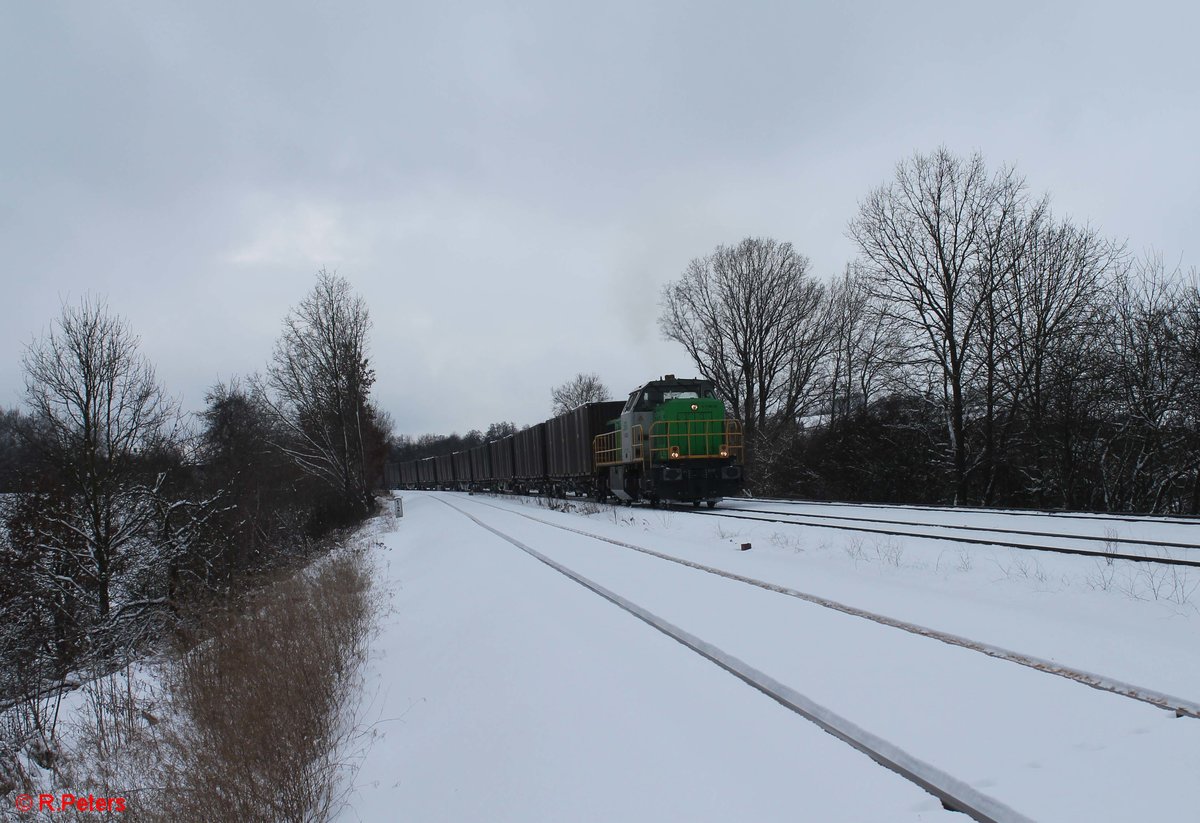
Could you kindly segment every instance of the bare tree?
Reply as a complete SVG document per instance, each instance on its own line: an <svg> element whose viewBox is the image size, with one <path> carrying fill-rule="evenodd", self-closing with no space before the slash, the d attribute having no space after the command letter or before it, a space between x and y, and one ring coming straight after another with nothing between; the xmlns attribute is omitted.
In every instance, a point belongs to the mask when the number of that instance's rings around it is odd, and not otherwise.
<svg viewBox="0 0 1200 823"><path fill-rule="evenodd" d="M211 489L222 491L226 510L222 512L218 550L209 570L218 581L238 574L262 562L275 547L272 542L289 543L295 538L290 531L280 536L281 523L293 509L305 508L310 503L296 489L298 473L294 465L272 445L280 435L274 416L262 395L235 378L227 383L217 383L205 394L206 408L199 414L203 426L198 445L199 456L205 466L204 479Z"/></svg>
<svg viewBox="0 0 1200 823"><path fill-rule="evenodd" d="M1021 423L1032 450L1023 469L1040 504L1045 505L1057 474L1060 493L1067 486L1060 479L1066 476L1065 466L1051 465L1051 452L1067 453L1052 445L1052 427L1067 438L1084 420L1051 420L1051 402L1057 397L1060 414L1080 406L1079 400L1063 403L1065 392L1096 382L1096 375L1085 374L1097 359L1085 353L1095 350L1107 327L1102 318L1109 289L1124 266L1124 247L1102 238L1094 228L1077 226L1066 220L1054 220L1044 200L1022 218L1014 236L1013 261L998 288L998 299L1005 307L998 324L998 335L1006 344L999 366L999 380L1010 405L1004 432L996 448L1004 448L1008 424Z"/></svg>
<svg viewBox="0 0 1200 823"><path fill-rule="evenodd" d="M827 382L831 417L838 417L868 406L893 379L900 365L902 348L894 323L890 321L878 298L872 295L868 278L860 265L847 265L843 277L832 286L829 297L829 355L827 359Z"/></svg>
<svg viewBox="0 0 1200 823"><path fill-rule="evenodd" d="M1182 322L1183 342L1180 348L1181 365L1188 377L1183 386L1185 412L1183 422L1188 428L1191 434L1189 446L1192 453L1200 455L1200 271L1194 268L1189 273L1190 282L1184 289L1182 301ZM1194 515L1200 513L1200 463L1192 475L1190 496L1180 505L1180 510Z"/></svg>
<svg viewBox="0 0 1200 823"><path fill-rule="evenodd" d="M1188 340L1187 296L1178 271L1167 272L1160 255L1151 255L1140 262L1131 276L1119 279L1105 334L1106 366L1111 389L1111 405L1106 415L1115 428L1105 436L1101 462L1103 499L1108 510L1164 511L1167 501L1200 468L1200 455L1188 445L1192 437L1187 424L1195 412L1187 406L1188 386L1193 377L1188 368L1187 349L1195 343Z"/></svg>
<svg viewBox="0 0 1200 823"><path fill-rule="evenodd" d="M551 393L552 399L552 415L557 416L563 414L586 403L610 400L612 395L596 373L578 373L574 378L554 388Z"/></svg>
<svg viewBox="0 0 1200 823"><path fill-rule="evenodd" d="M312 290L285 318L283 332L278 340L267 373L264 397L277 422L280 434L275 443L303 471L339 493L350 510L362 515L370 509L371 501L366 457L374 433L368 395L375 378L369 364L367 336L371 325L366 303L352 292L348 280L322 269Z"/></svg>
<svg viewBox="0 0 1200 823"><path fill-rule="evenodd" d="M23 359L27 403L40 431L42 443L72 502L56 511L37 537L40 549L55 558L56 568L76 568L77 575L59 575L54 584L71 588L71 595L93 603L100 620L107 619L113 604L113 585L117 573L130 573L141 565L134 554L147 549L144 536L155 515L154 499L163 478L147 479L145 466L148 456L172 449L178 430L178 411L175 402L165 395L149 362L139 353L139 341L122 318L110 314L104 301L85 297L77 306L64 305L54 328L27 347Z"/></svg>
<svg viewBox="0 0 1200 823"><path fill-rule="evenodd" d="M966 430L967 389L979 365L974 355L992 303L997 271L990 258L1011 215L1017 208L1025 185L1007 169L990 178L979 153L963 160L942 148L930 155L917 155L897 165L894 181L871 192L848 228L871 275L871 292L879 297L910 343L917 363L936 370L945 417L957 502L965 502L967 493L968 453Z"/></svg>
<svg viewBox="0 0 1200 823"><path fill-rule="evenodd" d="M663 336L684 346L700 373L713 382L718 392L732 404L745 426L747 443L752 446L757 431L773 419L793 420L814 398L814 377L828 346L827 317L823 310L825 287L808 276L809 261L789 244L766 238L746 238L734 247L718 246L711 255L692 260L679 280L664 287L659 322Z"/></svg>
<svg viewBox="0 0 1200 823"><path fill-rule="evenodd" d="M29 474L34 468L36 461L36 455L32 447L35 434L35 425L33 419L18 409L0 409L0 493L14 492L18 491L22 477Z"/></svg>

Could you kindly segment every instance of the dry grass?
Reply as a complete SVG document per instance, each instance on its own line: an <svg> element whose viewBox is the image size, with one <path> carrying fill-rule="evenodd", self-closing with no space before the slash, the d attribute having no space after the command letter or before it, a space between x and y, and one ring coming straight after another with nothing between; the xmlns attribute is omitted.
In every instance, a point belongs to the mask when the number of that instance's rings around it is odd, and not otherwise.
<svg viewBox="0 0 1200 823"><path fill-rule="evenodd" d="M212 639L181 656L171 688L178 714L183 718L174 743L179 768L174 792L176 819L309 822L327 820L335 807L343 770L343 745L355 732L350 714L358 665L364 655L370 619L370 576L360 555L345 554L327 561L312 575L295 576L275 586L255 600L248 615L225 615L214 623Z"/></svg>
<svg viewBox="0 0 1200 823"><path fill-rule="evenodd" d="M97 677L86 686L86 710L71 736L77 744L59 756L54 782L83 794L127 798L127 811L110 819L151 823L215 821L317 823L332 818L352 778L359 674L372 622L371 574L364 551L340 552L251 594L235 609L208 615L186 647L163 665L163 694L151 694L134 686L130 671ZM59 812L43 818L56 821L109 819L109 813ZM22 820L44 819L33 813ZM37 795L33 785L21 789Z"/></svg>

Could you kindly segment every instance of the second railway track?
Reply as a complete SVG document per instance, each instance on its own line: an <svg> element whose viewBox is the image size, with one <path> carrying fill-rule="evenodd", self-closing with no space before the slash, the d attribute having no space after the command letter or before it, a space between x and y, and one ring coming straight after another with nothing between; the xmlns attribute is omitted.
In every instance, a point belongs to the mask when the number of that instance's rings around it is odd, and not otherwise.
<svg viewBox="0 0 1200 823"><path fill-rule="evenodd" d="M944 530L999 534L1069 540L1116 545L1146 546L1157 548L1172 548L1200 551L1200 544L1183 542L1108 535L1073 534L1001 527L939 523L916 523L909 521L863 516L750 508L737 508L738 501L734 501L735 508L726 508L725 511L743 512L749 514L778 515L788 517L804 517L825 520L836 520Z"/></svg>
<svg viewBox="0 0 1200 823"><path fill-rule="evenodd" d="M973 531L997 534L1019 534L1031 537L1048 537L1060 539L1109 541L1104 538L969 526L899 523L878 519L829 515L754 510L728 509L721 511L698 511L680 509L703 516L801 525L846 531L929 540L949 541L963 544L997 546L1033 551L1092 557L1104 560L1118 560L1200 568L1200 557L1181 557L1162 554L1152 555L1008 540L1001 537L992 538L964 536L959 534L937 534L912 530L912 528ZM1155 549L1166 550L1176 548L1183 552L1200 551L1200 545L1121 538L1114 538L1111 542L1145 545ZM868 525L852 525L855 521Z"/></svg>
<svg viewBox="0 0 1200 823"><path fill-rule="evenodd" d="M923 513L936 512L964 515L985 515L1007 517L1045 517L1067 521L1071 520L1142 524L1200 526L1200 518L1184 515L1144 515L1066 510L1008 509L977 507L927 505L923 504L866 503L843 501L821 501L781 498L760 498L746 497L739 500L749 503L816 505L831 508L841 507L854 509L869 508Z"/></svg>

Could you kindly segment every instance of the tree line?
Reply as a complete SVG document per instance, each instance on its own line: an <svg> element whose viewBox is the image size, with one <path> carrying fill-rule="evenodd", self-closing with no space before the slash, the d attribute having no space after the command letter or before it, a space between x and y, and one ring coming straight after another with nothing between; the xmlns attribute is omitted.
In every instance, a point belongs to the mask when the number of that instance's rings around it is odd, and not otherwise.
<svg viewBox="0 0 1200 823"><path fill-rule="evenodd" d="M373 510L372 490L379 487L391 423L369 398L374 378L368 352L369 312L345 279L321 270L311 291L284 318L282 333L262 374L213 385L198 416L188 417L166 391L128 322L95 297L64 305L51 330L32 342L24 352L25 405L0 414L0 517L0 696L10 699L34 693L85 664L119 659L157 639L192 608L233 591L244 581L293 557L306 555L325 534L360 521Z"/></svg>
<svg viewBox="0 0 1200 823"><path fill-rule="evenodd" d="M1012 167L990 171L980 154L962 157L943 149L899 162L892 178L866 195L847 227L858 255L832 284L816 279L809 260L788 243L753 236L694 260L663 292L659 322L664 337L680 343L745 423L754 492L818 498L890 502L935 502L1171 513L1200 513L1200 296L1195 270L1186 273L1154 254L1138 257L1094 227L1054 213L1049 195L1035 195Z"/></svg>

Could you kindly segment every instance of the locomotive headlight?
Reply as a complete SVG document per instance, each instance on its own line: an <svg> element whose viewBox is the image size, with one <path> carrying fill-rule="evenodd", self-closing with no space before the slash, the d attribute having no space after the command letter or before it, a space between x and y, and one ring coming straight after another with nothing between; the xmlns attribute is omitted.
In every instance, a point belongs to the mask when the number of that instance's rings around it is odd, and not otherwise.
<svg viewBox="0 0 1200 823"><path fill-rule="evenodd" d="M669 458L678 458L680 455L680 451L679 446L671 446L669 450Z"/></svg>
<svg viewBox="0 0 1200 823"><path fill-rule="evenodd" d="M726 447L722 447L719 452L719 456L722 458L728 457L728 451Z"/></svg>
<svg viewBox="0 0 1200 823"><path fill-rule="evenodd" d="M698 411L698 404L693 403L692 405L691 403L691 410L694 411Z"/></svg>

